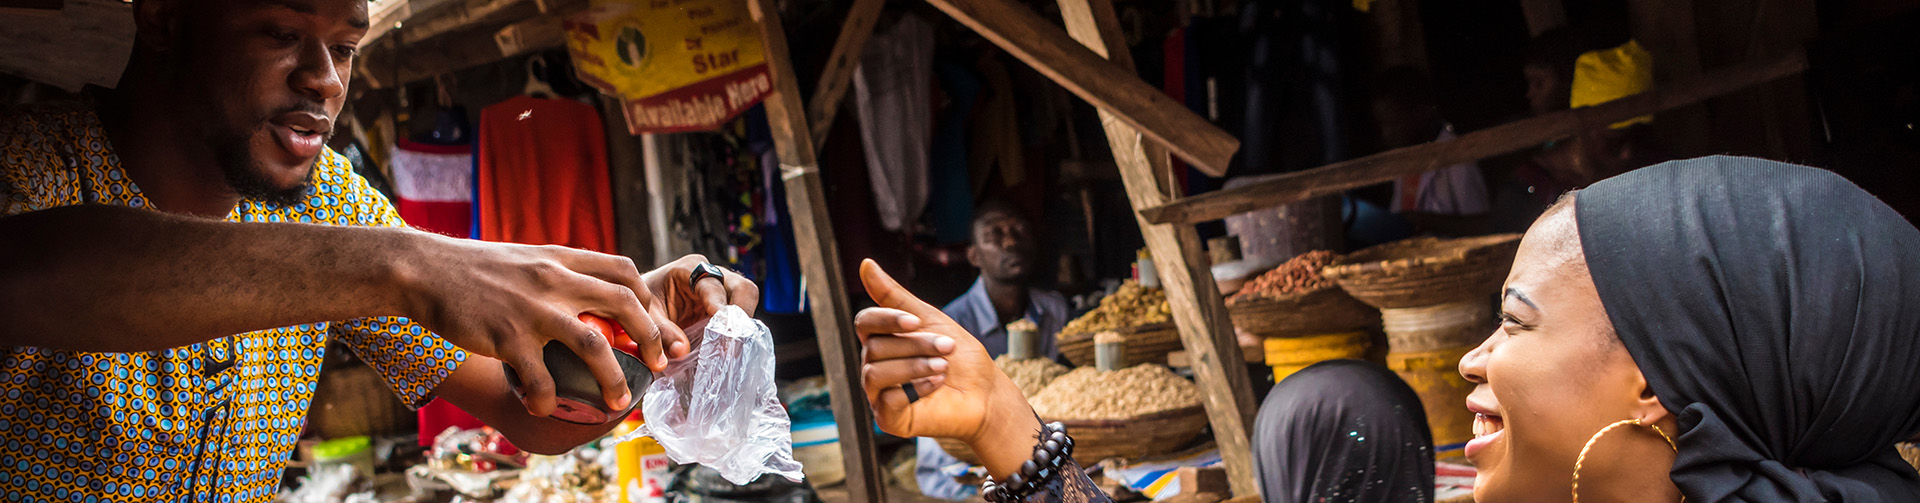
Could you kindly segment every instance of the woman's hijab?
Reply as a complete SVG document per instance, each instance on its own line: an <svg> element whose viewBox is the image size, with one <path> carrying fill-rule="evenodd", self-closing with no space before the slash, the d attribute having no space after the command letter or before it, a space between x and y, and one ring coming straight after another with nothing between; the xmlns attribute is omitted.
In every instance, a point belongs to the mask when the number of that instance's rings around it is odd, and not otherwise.
<svg viewBox="0 0 1920 503"><path fill-rule="evenodd" d="M1670 476L1690 502L1920 502L1920 476L1898 456L1894 444L1920 431L1920 232L1885 204L1839 176L1827 171L1758 159L1718 156L1659 164L1606 180L1579 192L1575 203L1581 242L1600 297L1619 336L1665 407L1679 416L1678 454Z"/></svg>
<svg viewBox="0 0 1920 503"><path fill-rule="evenodd" d="M1258 412L1252 437L1254 461L1265 503L1345 502L1362 503L1423 503L1432 501L1435 474L1431 435L1420 399L1397 375L1379 365L1355 360L1333 360L1310 366L1282 380L1271 390Z"/></svg>

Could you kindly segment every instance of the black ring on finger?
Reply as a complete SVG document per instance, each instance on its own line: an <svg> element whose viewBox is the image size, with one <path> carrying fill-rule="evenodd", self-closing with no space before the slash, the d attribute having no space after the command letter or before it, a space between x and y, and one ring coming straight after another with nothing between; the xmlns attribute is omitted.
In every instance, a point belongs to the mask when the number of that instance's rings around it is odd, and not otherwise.
<svg viewBox="0 0 1920 503"><path fill-rule="evenodd" d="M720 279L724 285L726 270L710 263L702 263L694 266L689 279L689 287L697 286L698 282L709 277Z"/></svg>
<svg viewBox="0 0 1920 503"><path fill-rule="evenodd" d="M920 397L912 381L901 384L902 389L906 395L910 403L914 403L918 401Z"/></svg>

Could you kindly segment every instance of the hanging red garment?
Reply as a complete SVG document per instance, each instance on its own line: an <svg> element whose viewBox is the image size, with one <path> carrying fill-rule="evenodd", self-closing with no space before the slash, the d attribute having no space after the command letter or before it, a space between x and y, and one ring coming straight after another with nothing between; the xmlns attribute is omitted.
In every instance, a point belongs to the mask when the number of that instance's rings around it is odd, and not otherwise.
<svg viewBox="0 0 1920 503"><path fill-rule="evenodd" d="M518 96L485 108L480 114L477 195L480 240L534 244L555 244L607 253L617 252L604 127L595 107L573 101Z"/></svg>
<svg viewBox="0 0 1920 503"><path fill-rule="evenodd" d="M401 140L396 143L392 159L391 170L393 174L394 206L401 218L411 227L454 237L470 237L472 215L472 152L467 145L436 145Z"/></svg>

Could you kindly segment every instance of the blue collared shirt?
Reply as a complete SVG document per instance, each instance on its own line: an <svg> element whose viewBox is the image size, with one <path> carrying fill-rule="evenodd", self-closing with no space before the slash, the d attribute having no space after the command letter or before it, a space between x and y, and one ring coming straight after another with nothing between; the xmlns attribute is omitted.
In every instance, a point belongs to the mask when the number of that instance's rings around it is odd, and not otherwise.
<svg viewBox="0 0 1920 503"><path fill-rule="evenodd" d="M1007 351L1007 333L986 291L983 279L978 279L969 290L943 308L944 313L982 342L989 354L997 357ZM917 461L916 478L922 493L928 496L945 499L964 499L977 495L978 487L962 485L954 481L954 475L967 467L965 463L947 454L933 439L922 437L917 440ZM1053 339L1069 319L1070 309L1064 296L1051 290L1029 289L1029 305L1023 317L1038 325L1039 353L1050 359L1059 355Z"/></svg>

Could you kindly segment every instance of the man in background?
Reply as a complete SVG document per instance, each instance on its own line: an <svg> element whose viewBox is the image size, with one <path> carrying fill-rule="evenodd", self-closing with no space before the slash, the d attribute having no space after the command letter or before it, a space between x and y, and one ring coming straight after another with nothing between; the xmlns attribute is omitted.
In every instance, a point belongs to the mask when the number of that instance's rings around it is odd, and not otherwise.
<svg viewBox="0 0 1920 503"><path fill-rule="evenodd" d="M972 241L966 253L969 263L980 270L980 276L969 290L943 308L944 313L981 341L991 355L997 357L1008 352L1007 324L1022 320L1032 321L1037 327L1035 356L1056 359L1058 352L1054 339L1071 315L1066 298L1057 292L1031 286L1035 267L1032 224L1010 205L1002 201L988 201L977 208L971 224ZM947 454L932 438L919 438L916 477L923 494L944 499L963 499L977 495L977 487L956 483L951 472L964 469L966 464Z"/></svg>

